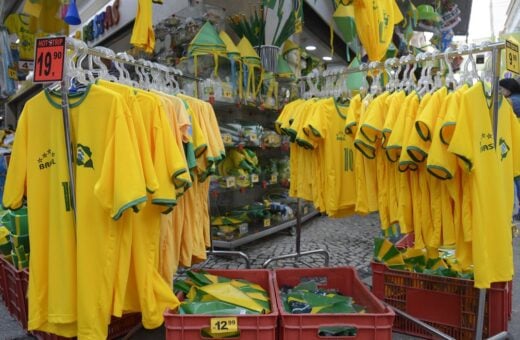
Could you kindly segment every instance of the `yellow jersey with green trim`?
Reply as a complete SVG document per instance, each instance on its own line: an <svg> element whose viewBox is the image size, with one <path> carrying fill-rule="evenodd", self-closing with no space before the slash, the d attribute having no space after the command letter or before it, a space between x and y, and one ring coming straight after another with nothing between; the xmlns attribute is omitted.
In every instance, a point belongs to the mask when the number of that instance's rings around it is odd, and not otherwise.
<svg viewBox="0 0 520 340"><path fill-rule="evenodd" d="M150 53L154 51L155 43L155 35L153 27L152 13L153 9L152 2L148 0L138 0L138 5L137 12L131 36L130 43L134 46L143 50L147 53Z"/></svg>
<svg viewBox="0 0 520 340"><path fill-rule="evenodd" d="M354 7L355 22L359 38L368 55L370 61L378 61L383 59L391 43L395 25L404 19L395 1L393 0L354 0Z"/></svg>
<svg viewBox="0 0 520 340"><path fill-rule="evenodd" d="M62 119L61 96L55 96L46 90L28 101L20 118L8 172L3 201L4 206L15 209L21 206L23 195L27 195L29 211L29 224L39 226L30 229L31 249L28 299L29 303L29 330L50 331L68 337L76 335L87 338L107 338L114 290L106 279L116 275L116 259L118 239L129 229L119 220L125 210L137 207L146 200L146 186L138 154L128 125L129 113L124 110L123 98L114 92L92 84L84 92L70 98L71 135L74 158L76 205L77 221L74 227Z"/></svg>
<svg viewBox="0 0 520 340"><path fill-rule="evenodd" d="M390 216L390 202L389 197L390 189L390 185L394 185L393 189L395 193L395 181L394 174L390 168L390 164L386 158L383 146L383 131L385 119L391 105L394 97L398 97L398 92L386 95L379 100L374 100L370 106L369 111L365 120L360 129L363 134L369 142L371 146L375 148L375 158L377 165L377 188L378 208L382 230L386 230L397 220L392 220ZM392 182L389 181L392 176Z"/></svg>
<svg viewBox="0 0 520 340"><path fill-rule="evenodd" d="M513 176L518 173L520 154L518 142L520 137L518 122L507 100L501 100L498 112L498 134L495 141L493 134L492 115L492 101L486 95L483 83L478 82L462 94L459 114L448 150L457 156L465 172L469 173L469 177L471 190L473 259L474 265L475 287L480 288L489 288L491 283L508 281L512 279L513 271L513 257L511 225L513 194Z"/></svg>
<svg viewBox="0 0 520 340"><path fill-rule="evenodd" d="M344 130L346 115L348 107L343 107L337 104L334 99L330 98L319 102L320 108L308 119L308 127L313 136L322 139L322 144L315 146L322 149L322 168L327 170L324 176L325 181L323 189L324 193L326 211L334 213L354 206L356 197L355 186L355 179L353 157L353 145L351 139L347 139Z"/></svg>
<svg viewBox="0 0 520 340"><path fill-rule="evenodd" d="M366 214L378 210L377 198L376 168L377 164L371 161L375 158L375 148L371 146L366 136L362 133L361 128L367 115L368 110L372 103L373 95L367 95L362 101L359 110L359 114L354 113L354 116L359 116L359 121L355 124L348 124L353 133L355 130L354 147L353 155L356 183L356 201L355 212L362 214ZM375 100L379 100L378 96Z"/></svg>

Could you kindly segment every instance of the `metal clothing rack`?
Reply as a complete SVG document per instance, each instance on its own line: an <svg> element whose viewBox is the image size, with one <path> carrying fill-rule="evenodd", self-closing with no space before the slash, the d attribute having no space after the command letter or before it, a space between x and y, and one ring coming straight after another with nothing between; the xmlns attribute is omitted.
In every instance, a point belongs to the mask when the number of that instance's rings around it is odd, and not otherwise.
<svg viewBox="0 0 520 340"><path fill-rule="evenodd" d="M71 38L66 38L67 49L80 51L85 54L113 61L122 64L129 65L150 71L154 71L171 73L176 69L155 63L145 63L120 56L110 53L106 53L100 50L94 48L90 48L81 41ZM71 203L74 216L76 216L76 205L74 173L73 161L74 159L71 146L69 111L68 97L66 91L62 91L62 107L65 135L65 141L67 148L68 169L70 180ZM250 268L250 262L249 258L245 253L237 251L218 251L214 249L211 235L211 248L205 253L209 256L235 256L244 258L247 268ZM201 78L176 72L176 76L193 81L197 82L197 89L200 84ZM64 78L61 84L62 88L68 88L71 80L68 70L64 70ZM200 93L199 88L195 93Z"/></svg>
<svg viewBox="0 0 520 340"><path fill-rule="evenodd" d="M297 198L296 225L296 252L294 253L278 256L270 258L263 263L263 268L266 268L273 262L286 259L293 258L295 259L295 263L299 261L309 267L312 267L303 261L300 260L301 257L311 255L318 254L322 254L324 257L324 264L326 267L329 265L329 261L330 255L326 250L322 249L318 249L307 251L301 252L301 231L302 226L301 217L301 199Z"/></svg>
<svg viewBox="0 0 520 340"><path fill-rule="evenodd" d="M457 50L448 50L443 53L423 53L419 58L410 58L402 57L399 59L395 58L391 58L383 62L364 63L357 67L347 69L341 72L334 73L329 75L321 75L317 77L324 77L337 76L361 72L366 72L374 70L384 70L389 66L394 67L417 63L417 62L432 61L440 59L446 60L450 57L464 55L470 55L481 52L492 52L492 56L493 74L492 78L493 112L493 121L494 143L496 143L498 127L499 91L498 86L501 60L500 57L500 51L505 48L505 42L485 42L479 45L464 46ZM484 317L487 289L479 289L479 299L477 323L477 327L475 335L476 340L482 339L484 322ZM419 320L408 314L392 306L387 305L397 313L438 336L444 339L453 339L452 337ZM271 262L280 259L294 257L298 257L304 253L300 254L300 225L298 222L297 239L297 253L278 257L269 260L264 263L264 268ZM512 338L508 332L501 332L488 339L496 340ZM299 78L302 80L316 78L312 75ZM312 251L305 253L313 253Z"/></svg>

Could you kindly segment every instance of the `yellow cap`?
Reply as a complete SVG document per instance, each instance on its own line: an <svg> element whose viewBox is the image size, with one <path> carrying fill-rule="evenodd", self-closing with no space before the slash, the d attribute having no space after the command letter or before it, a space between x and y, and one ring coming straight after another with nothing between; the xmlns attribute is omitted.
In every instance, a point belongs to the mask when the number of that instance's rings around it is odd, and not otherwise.
<svg viewBox="0 0 520 340"><path fill-rule="evenodd" d="M245 61L251 63L256 64L260 64L261 59L257 53L252 46L248 39L244 36L240 41L237 47L240 53L241 58Z"/></svg>
<svg viewBox="0 0 520 340"><path fill-rule="evenodd" d="M300 47L292 41L290 40L288 40L284 43L282 51L282 55L284 56L291 51L297 49L298 49L299 51Z"/></svg>
<svg viewBox="0 0 520 340"><path fill-rule="evenodd" d="M225 31L220 31L219 36L224 43L226 47L226 51L228 55L228 56L233 55L235 55L240 56L240 52L236 45Z"/></svg>

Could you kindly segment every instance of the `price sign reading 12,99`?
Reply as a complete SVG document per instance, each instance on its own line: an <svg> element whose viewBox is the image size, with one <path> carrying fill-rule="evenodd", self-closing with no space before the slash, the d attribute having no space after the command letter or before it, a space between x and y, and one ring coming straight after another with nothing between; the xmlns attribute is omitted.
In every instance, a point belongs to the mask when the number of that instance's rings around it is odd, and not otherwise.
<svg viewBox="0 0 520 340"><path fill-rule="evenodd" d="M36 39L35 63L34 70L34 78L33 82L38 83L60 81L63 79L65 52L66 42L64 37L52 37L50 38L42 38Z"/></svg>

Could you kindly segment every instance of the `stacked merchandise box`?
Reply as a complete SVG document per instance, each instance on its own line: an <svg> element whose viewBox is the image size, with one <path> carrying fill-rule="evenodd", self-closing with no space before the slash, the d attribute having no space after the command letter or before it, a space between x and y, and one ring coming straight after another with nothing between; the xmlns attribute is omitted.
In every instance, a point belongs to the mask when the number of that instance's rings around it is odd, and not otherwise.
<svg viewBox="0 0 520 340"><path fill-rule="evenodd" d="M295 340L302 339L311 340L324 338L318 334L322 327L338 326L342 327L347 326L352 330L355 335L347 337L358 339L392 339L392 326L395 314L392 310L384 306L368 289L359 278L355 269L351 267L337 267L333 268L305 269L275 269L274 274L274 283L277 293L277 302L281 317L279 334L281 340ZM281 287L294 287L309 280L317 283L319 288L336 290L343 295L352 297L356 304L363 305L367 310L363 313L341 314L292 314L284 310L280 292Z"/></svg>
<svg viewBox="0 0 520 340"><path fill-rule="evenodd" d="M474 281L460 278L444 277L392 269L381 263L372 262L371 266L373 274L372 285L372 291L378 298L447 334L457 339L470 339L475 338L479 297L479 290L474 287ZM511 316L512 306L511 281L501 283L493 283L491 288L487 290L483 335L487 337L507 330L508 322ZM425 338L432 338L432 334L404 317L397 315L394 324L394 331ZM408 235L395 245L400 249L413 246L413 235Z"/></svg>
<svg viewBox="0 0 520 340"><path fill-rule="evenodd" d="M210 274L220 276L232 279L243 279L259 285L269 293L271 309L271 313L267 314L253 315L235 315L237 323L237 328L240 333L239 337L233 339L248 340L273 340L277 338L278 307L276 303L276 297L271 272L267 270L206 270ZM201 332L204 329L209 329L211 324L212 319L227 317L224 315L220 316L179 314L175 311L167 311L165 314L166 340L180 339L187 340L196 340L205 338Z"/></svg>

